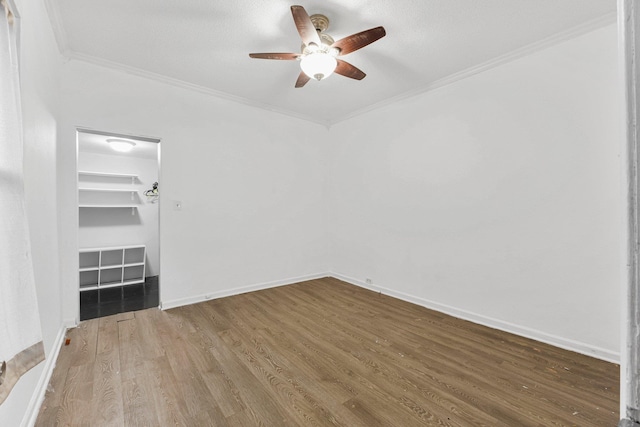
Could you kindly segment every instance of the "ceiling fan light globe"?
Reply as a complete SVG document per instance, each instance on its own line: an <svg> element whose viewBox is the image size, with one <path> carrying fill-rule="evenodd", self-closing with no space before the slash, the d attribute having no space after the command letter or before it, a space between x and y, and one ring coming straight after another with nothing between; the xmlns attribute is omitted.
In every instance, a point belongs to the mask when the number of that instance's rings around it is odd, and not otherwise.
<svg viewBox="0 0 640 427"><path fill-rule="evenodd" d="M311 78L318 80L324 79L330 76L334 71L337 65L337 60L332 55L322 52L314 52L316 53L311 53L303 57L300 63L301 68L304 73Z"/></svg>

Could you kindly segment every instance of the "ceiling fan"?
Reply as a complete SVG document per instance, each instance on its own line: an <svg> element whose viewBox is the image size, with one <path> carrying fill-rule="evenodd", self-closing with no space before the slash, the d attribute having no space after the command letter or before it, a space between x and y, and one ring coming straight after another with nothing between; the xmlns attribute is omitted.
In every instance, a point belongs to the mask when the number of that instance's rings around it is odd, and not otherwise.
<svg viewBox="0 0 640 427"><path fill-rule="evenodd" d="M385 29L381 26L357 33L336 41L328 34L324 32L329 27L329 20L325 15L315 14L310 17L302 6L294 5L291 9L294 21L303 43L302 53L249 53L250 58L281 60L300 60L301 71L295 85L296 89L302 87L312 78L319 81L329 77L333 72L357 80L361 80L367 75L359 69L338 57L351 53L376 41L386 35Z"/></svg>

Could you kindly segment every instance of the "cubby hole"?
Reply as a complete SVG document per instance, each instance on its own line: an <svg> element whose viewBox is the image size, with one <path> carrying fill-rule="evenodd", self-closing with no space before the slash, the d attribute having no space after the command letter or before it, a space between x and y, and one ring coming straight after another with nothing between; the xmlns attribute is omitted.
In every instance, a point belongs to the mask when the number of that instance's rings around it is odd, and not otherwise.
<svg viewBox="0 0 640 427"><path fill-rule="evenodd" d="M121 283L122 279L122 268L114 268L112 269L105 269L101 270L100 285L103 286L111 284Z"/></svg>
<svg viewBox="0 0 640 427"><path fill-rule="evenodd" d="M79 266L81 269L86 268L98 268L99 264L99 252L79 252Z"/></svg>
<svg viewBox="0 0 640 427"><path fill-rule="evenodd" d="M125 249L124 264L128 264L143 263L145 254L145 247L139 247L137 248L129 248Z"/></svg>
<svg viewBox="0 0 640 427"><path fill-rule="evenodd" d="M80 288L94 287L98 285L98 270L92 270L90 271L83 271L79 273Z"/></svg>
<svg viewBox="0 0 640 427"><path fill-rule="evenodd" d="M144 280L143 273L144 275L144 266L140 265L141 266L137 266L125 267L124 272L124 282L137 280L142 281Z"/></svg>
<svg viewBox="0 0 640 427"><path fill-rule="evenodd" d="M116 250L112 250L102 251L101 260L101 267L110 266L118 266L122 265L123 261L123 251L120 249Z"/></svg>

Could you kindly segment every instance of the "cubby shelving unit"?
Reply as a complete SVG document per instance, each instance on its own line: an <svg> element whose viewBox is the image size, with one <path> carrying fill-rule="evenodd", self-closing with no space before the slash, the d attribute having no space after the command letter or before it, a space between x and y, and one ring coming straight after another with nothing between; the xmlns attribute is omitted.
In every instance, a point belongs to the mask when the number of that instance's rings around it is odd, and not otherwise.
<svg viewBox="0 0 640 427"><path fill-rule="evenodd" d="M79 280L81 292L91 290L112 288L144 283L145 279L145 267L146 245L134 245L132 246L89 248L79 249Z"/></svg>

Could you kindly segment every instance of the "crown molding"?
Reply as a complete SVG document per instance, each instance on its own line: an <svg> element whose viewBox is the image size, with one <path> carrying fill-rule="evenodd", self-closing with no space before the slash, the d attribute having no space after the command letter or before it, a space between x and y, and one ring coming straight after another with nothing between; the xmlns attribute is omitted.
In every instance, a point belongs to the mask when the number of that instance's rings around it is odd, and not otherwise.
<svg viewBox="0 0 640 427"><path fill-rule="evenodd" d="M61 54L65 59L69 59L71 52L67 36L60 13L55 0L45 0L44 2L45 6L58 48Z"/></svg>
<svg viewBox="0 0 640 427"><path fill-rule="evenodd" d="M564 31L522 47L477 65L455 73L438 80L402 93L348 114L339 119L330 122L329 127L350 119L394 104L400 101L406 100L457 82L488 70L497 67L543 50L612 24L616 23L617 16L615 12L600 17Z"/></svg>
<svg viewBox="0 0 640 427"><path fill-rule="evenodd" d="M322 126L327 126L327 122L310 116L269 104L249 99L188 82L149 71L93 56L71 51L69 54L69 59L81 61L102 67L145 78L169 85L196 92L217 98L238 103L279 114L318 124Z"/></svg>

